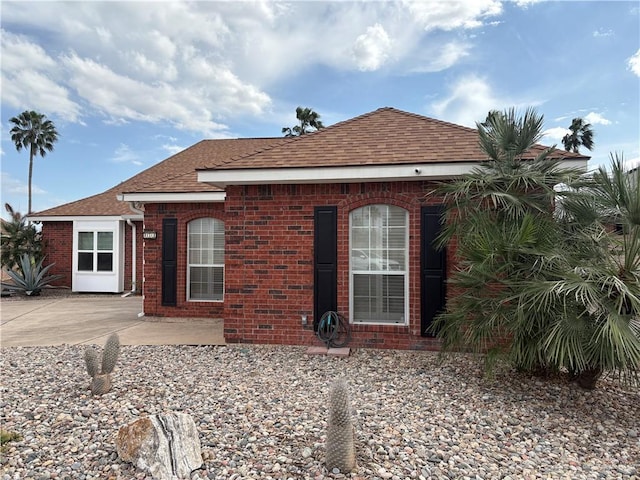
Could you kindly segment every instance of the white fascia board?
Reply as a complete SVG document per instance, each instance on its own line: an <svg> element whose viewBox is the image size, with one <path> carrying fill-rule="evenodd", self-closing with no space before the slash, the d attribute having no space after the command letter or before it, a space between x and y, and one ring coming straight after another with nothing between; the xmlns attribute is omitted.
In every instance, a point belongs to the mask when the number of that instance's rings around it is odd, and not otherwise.
<svg viewBox="0 0 640 480"><path fill-rule="evenodd" d="M131 214L129 215L124 215L123 214L122 219L126 221L128 220L135 221L144 221L144 216L142 215Z"/></svg>
<svg viewBox="0 0 640 480"><path fill-rule="evenodd" d="M109 216L97 216L92 216L27 216L28 220L34 222L41 222L84 221L115 221L126 220L126 216L113 215Z"/></svg>
<svg viewBox="0 0 640 480"><path fill-rule="evenodd" d="M126 193L117 195L118 200L122 201L146 203L189 203L193 202L204 203L211 203L224 202L226 196L226 192L172 192L168 193L156 192L151 193Z"/></svg>
<svg viewBox="0 0 640 480"><path fill-rule="evenodd" d="M573 160L563 160L559 162L561 168L572 169L572 168L584 170L586 173L587 169L588 160L584 159L575 159Z"/></svg>
<svg viewBox="0 0 640 480"><path fill-rule="evenodd" d="M390 165L371 165L340 167L280 168L220 170L210 170L198 171L198 181L218 186L274 183L283 184L329 183L369 182L386 181L444 179L468 173L478 163L472 162L452 162L450 163Z"/></svg>
<svg viewBox="0 0 640 480"><path fill-rule="evenodd" d="M223 188L227 185L280 184L344 183L357 182L375 182L429 180L443 180L457 177L471 172L473 168L481 164L477 162L459 162L392 165L370 165L343 167L280 168L249 169L209 170L198 171L198 181ZM565 160L560 162L561 167L566 168L574 167L586 169L587 160Z"/></svg>

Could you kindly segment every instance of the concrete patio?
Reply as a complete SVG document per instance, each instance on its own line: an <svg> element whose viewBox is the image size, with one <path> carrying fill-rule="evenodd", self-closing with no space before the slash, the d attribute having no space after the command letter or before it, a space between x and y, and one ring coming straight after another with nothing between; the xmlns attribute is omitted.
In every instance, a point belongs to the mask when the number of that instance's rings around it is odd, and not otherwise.
<svg viewBox="0 0 640 480"><path fill-rule="evenodd" d="M138 296L122 297L118 295L73 295L66 297L4 299L0 300L0 347L33 346L46 346L66 344L102 344L111 333L117 332L123 345L224 345L223 328L223 319L162 318L142 316L142 298Z"/></svg>

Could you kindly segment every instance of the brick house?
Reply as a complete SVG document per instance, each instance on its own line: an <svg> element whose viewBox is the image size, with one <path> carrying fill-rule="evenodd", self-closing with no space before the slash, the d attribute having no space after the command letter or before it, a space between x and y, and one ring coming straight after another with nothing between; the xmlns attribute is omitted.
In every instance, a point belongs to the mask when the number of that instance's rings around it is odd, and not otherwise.
<svg viewBox="0 0 640 480"><path fill-rule="evenodd" d="M383 108L302 137L202 141L101 194L32 215L30 219L42 222L48 260L56 263L54 273L61 273L75 291L120 291L142 289L145 315L172 317L223 317L226 342L309 344L314 342L313 324L326 310L337 310L349 318L353 346L414 349L437 348L436 342L424 333L437 311L444 305L448 252L436 252L431 245L440 228L441 201L432 193L436 183L468 172L486 157L478 145L477 130L389 108ZM588 157L558 150L562 165L586 168ZM530 154L537 155L546 147L536 145Z"/></svg>

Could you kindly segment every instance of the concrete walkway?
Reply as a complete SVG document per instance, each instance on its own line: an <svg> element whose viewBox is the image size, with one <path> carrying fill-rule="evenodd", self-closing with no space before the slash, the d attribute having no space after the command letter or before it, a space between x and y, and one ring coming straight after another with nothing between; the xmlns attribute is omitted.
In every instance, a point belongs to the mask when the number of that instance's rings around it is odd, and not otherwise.
<svg viewBox="0 0 640 480"><path fill-rule="evenodd" d="M29 346L45 346L67 344L102 344L112 332L117 332L122 345L225 345L222 319L173 319L138 316L142 310L142 297L98 296L86 296L79 295L65 298L53 298L14 300L0 300L0 347Z"/></svg>

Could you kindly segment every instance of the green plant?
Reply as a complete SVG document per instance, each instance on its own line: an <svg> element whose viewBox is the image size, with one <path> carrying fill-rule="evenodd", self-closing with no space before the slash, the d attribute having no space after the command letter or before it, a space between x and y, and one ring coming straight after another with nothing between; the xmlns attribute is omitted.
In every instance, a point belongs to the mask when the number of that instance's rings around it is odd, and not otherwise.
<svg viewBox="0 0 640 480"><path fill-rule="evenodd" d="M354 427L351 419L350 404L347 383L343 378L335 382L331 389L329 399L329 419L326 443L326 468L331 472L335 467L342 473L347 473L356 469L356 462L354 440Z"/></svg>
<svg viewBox="0 0 640 480"><path fill-rule="evenodd" d="M28 214L32 213L32 189L33 161L35 156L39 155L43 157L49 152L53 151L54 145L58 140L58 133L52 121L47 119L46 115L33 111L25 111L16 117L9 118L9 121L13 126L10 131L12 141L15 145L18 152L24 149L29 151L28 190Z"/></svg>
<svg viewBox="0 0 640 480"><path fill-rule="evenodd" d="M2 282L2 286L8 290L24 292L28 296L36 296L40 294L42 288L48 285L52 282L63 277L62 275L47 275L48 271L56 264L51 264L43 267L45 256L36 262L29 254L25 253L21 256L20 269L6 272L14 283Z"/></svg>
<svg viewBox="0 0 640 480"><path fill-rule="evenodd" d="M23 254L28 253L36 262L42 258L42 247L41 234L33 224L29 224L23 216L18 212L14 210L10 204L6 203L5 208L9 215L10 220L0 219L0 230L1 234L0 239L1 253L0 258L2 266L9 270L20 269L20 261Z"/></svg>
<svg viewBox="0 0 640 480"><path fill-rule="evenodd" d="M96 350L91 346L86 347L84 354L85 365L87 372L92 379L90 386L91 391L93 395L101 395L110 391L112 385L111 376L115 367L120 351L120 345L119 338L117 333L113 333L108 338L103 349L101 357Z"/></svg>
<svg viewBox="0 0 640 480"><path fill-rule="evenodd" d="M536 155L534 147L542 132L542 117L529 109L521 119L511 110L506 112L492 112L484 123L478 125L480 145L491 160L461 178L439 187L447 204L447 224L439 240L441 248L453 239L457 240L455 268L449 279L450 289L456 293L449 296L446 312L437 318L433 330L443 340L443 350L470 350L489 354L488 358L506 357L519 369L531 372L569 371L583 388L593 388L602 372L614 372L632 380L638 380L640 362L640 173L625 172L621 161L613 159L610 173L603 168L590 175L560 168L553 148ZM614 225L620 225L620 233L613 233Z"/></svg>
<svg viewBox="0 0 640 480"><path fill-rule="evenodd" d="M4 452L7 447L7 443L14 441L18 441L22 440L22 436L17 433L8 431L4 429L0 429L0 451Z"/></svg>
<svg viewBox="0 0 640 480"><path fill-rule="evenodd" d="M283 127L282 132L285 137L301 136L310 133L309 127L318 130L325 128L320 119L320 115L312 109L299 106L296 109L296 117L300 123L292 127Z"/></svg>

